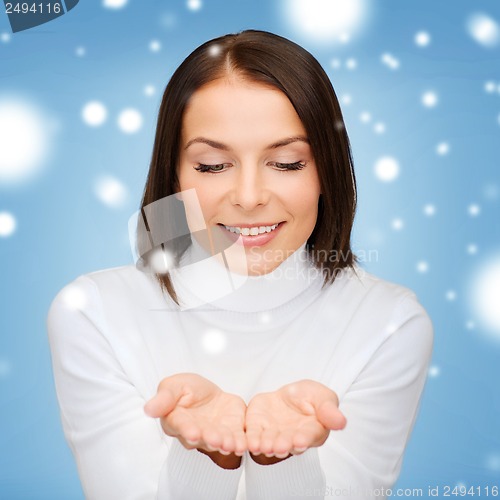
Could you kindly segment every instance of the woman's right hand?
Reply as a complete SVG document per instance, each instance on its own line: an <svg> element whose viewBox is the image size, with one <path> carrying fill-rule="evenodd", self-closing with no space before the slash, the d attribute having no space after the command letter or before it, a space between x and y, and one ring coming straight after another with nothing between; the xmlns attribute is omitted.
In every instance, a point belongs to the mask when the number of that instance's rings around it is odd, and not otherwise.
<svg viewBox="0 0 500 500"><path fill-rule="evenodd" d="M239 396L223 392L218 386L201 376L193 373L182 373L165 378L160 382L156 395L146 403L144 410L147 415L154 418L160 418L163 430L167 435L177 438L186 449L196 449L210 456L214 462L219 463L223 457L217 457L218 452L224 455L235 454L239 458L246 450L245 422L246 404Z"/></svg>

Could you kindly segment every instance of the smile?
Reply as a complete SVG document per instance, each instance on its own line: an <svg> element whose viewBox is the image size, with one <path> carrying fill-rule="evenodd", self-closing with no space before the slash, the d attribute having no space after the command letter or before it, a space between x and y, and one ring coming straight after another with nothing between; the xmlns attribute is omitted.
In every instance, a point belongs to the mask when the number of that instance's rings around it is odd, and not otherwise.
<svg viewBox="0 0 500 500"><path fill-rule="evenodd" d="M281 223L277 223L277 224L266 226L241 227L237 226L229 226L223 225L224 228L229 231L236 234L240 234L244 236L257 236L265 233L269 233L275 230Z"/></svg>

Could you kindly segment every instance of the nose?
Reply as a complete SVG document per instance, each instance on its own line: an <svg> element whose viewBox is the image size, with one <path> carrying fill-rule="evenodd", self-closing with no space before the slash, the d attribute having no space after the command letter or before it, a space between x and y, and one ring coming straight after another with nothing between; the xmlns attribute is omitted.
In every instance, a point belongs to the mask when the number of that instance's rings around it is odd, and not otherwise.
<svg viewBox="0 0 500 500"><path fill-rule="evenodd" d="M246 211L250 211L260 206L267 204L269 200L270 193L266 184L262 170L258 165L252 165L246 164L240 165L232 187L231 198L232 204L239 206Z"/></svg>

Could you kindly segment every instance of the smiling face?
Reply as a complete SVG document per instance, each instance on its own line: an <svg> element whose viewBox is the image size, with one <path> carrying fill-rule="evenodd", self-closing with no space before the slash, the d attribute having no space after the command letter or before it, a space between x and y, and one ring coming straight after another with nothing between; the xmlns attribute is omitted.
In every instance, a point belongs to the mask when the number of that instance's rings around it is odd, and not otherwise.
<svg viewBox="0 0 500 500"><path fill-rule="evenodd" d="M307 241L316 224L320 185L315 163L305 130L295 110L285 94L274 88L235 77L229 77L216 80L202 87L191 97L184 113L178 171L179 191L195 188L206 224L213 238L228 237L244 245L249 276L269 273Z"/></svg>

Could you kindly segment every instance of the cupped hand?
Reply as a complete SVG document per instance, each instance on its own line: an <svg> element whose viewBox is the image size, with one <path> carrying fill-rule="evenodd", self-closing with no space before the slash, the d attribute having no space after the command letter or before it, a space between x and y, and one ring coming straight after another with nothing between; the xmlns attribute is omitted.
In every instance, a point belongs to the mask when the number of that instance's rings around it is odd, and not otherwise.
<svg viewBox="0 0 500 500"><path fill-rule="evenodd" d="M185 448L190 449L196 448L206 452L219 452L224 455L234 454L241 456L247 450L244 426L246 407L245 402L239 396L223 392L218 386L199 375L190 373L171 375L160 382L156 395L145 404L144 411L148 416L160 419L163 430L168 435L177 438Z"/></svg>
<svg viewBox="0 0 500 500"><path fill-rule="evenodd" d="M344 428L347 421L338 408L338 399L336 393L321 383L310 380L303 380L286 385L274 392L258 394L249 402L246 414L246 433L248 450L254 455L262 454L268 457L285 458L292 454L300 454L309 448L321 446L326 440L331 430L339 430Z"/></svg>

